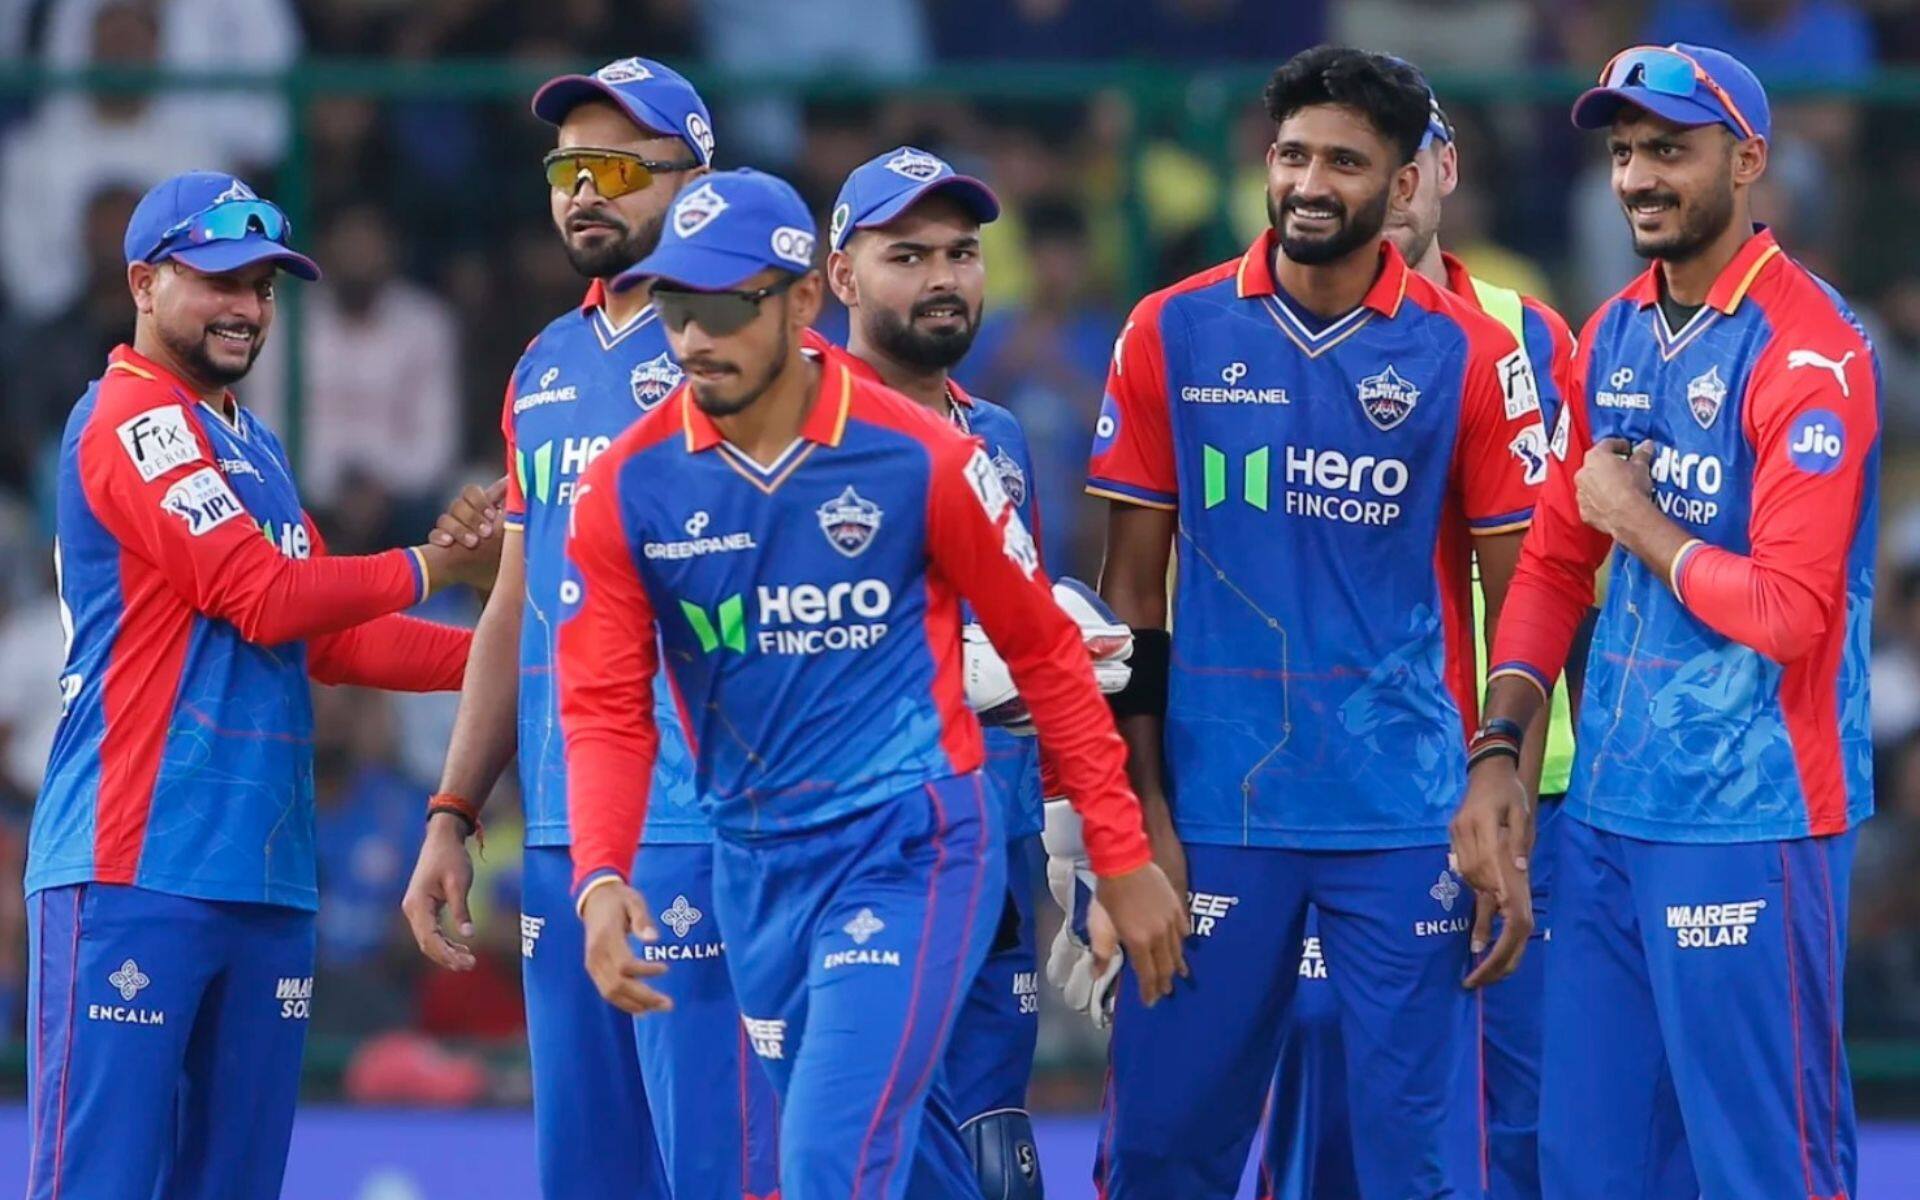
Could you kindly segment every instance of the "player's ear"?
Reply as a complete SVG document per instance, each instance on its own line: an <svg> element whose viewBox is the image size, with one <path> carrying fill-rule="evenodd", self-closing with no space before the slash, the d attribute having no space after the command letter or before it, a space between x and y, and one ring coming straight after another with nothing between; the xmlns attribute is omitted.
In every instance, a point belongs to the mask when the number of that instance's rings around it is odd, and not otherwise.
<svg viewBox="0 0 1920 1200"><path fill-rule="evenodd" d="M810 327L818 317L823 305L825 286L821 272L817 270L810 270L797 281L789 291L790 303L790 321L797 328Z"/></svg>
<svg viewBox="0 0 1920 1200"><path fill-rule="evenodd" d="M826 265L826 282L839 302L850 310L857 307L858 295L854 277L851 254L843 248L830 251Z"/></svg>
<svg viewBox="0 0 1920 1200"><path fill-rule="evenodd" d="M1749 186L1757 182L1765 171L1769 156L1769 147L1765 138L1758 136L1734 142L1731 154L1733 181L1736 186Z"/></svg>
<svg viewBox="0 0 1920 1200"><path fill-rule="evenodd" d="M153 264L144 262L134 262L127 266L127 282L138 313L145 315L151 314L155 308L154 291L158 282L159 268Z"/></svg>
<svg viewBox="0 0 1920 1200"><path fill-rule="evenodd" d="M1439 195L1443 199L1451 195L1457 188L1459 181L1458 151L1454 143L1449 141L1441 144L1436 160L1438 175Z"/></svg>
<svg viewBox="0 0 1920 1200"><path fill-rule="evenodd" d="M1391 183L1392 193L1391 199L1400 206L1409 206L1413 203L1419 185L1421 169L1417 157L1399 167Z"/></svg>

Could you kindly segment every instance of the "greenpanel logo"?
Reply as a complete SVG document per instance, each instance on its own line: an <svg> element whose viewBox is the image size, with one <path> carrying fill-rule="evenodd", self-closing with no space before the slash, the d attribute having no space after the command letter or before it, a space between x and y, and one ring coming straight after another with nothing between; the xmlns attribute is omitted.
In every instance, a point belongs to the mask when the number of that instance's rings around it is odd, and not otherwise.
<svg viewBox="0 0 1920 1200"><path fill-rule="evenodd" d="M517 480L522 495L534 498L544 504L551 501L553 443L550 441L539 445L530 456L524 449L515 449L515 467Z"/></svg>
<svg viewBox="0 0 1920 1200"><path fill-rule="evenodd" d="M1241 494L1246 504L1263 512L1269 509L1270 448L1264 447L1241 455ZM1203 484L1205 508L1210 509L1226 502L1228 495L1229 455L1212 445L1203 445Z"/></svg>
<svg viewBox="0 0 1920 1200"><path fill-rule="evenodd" d="M701 606L682 598L680 605L704 652L710 654L723 647L744 655L746 648L743 596L735 594L722 600L711 614Z"/></svg>

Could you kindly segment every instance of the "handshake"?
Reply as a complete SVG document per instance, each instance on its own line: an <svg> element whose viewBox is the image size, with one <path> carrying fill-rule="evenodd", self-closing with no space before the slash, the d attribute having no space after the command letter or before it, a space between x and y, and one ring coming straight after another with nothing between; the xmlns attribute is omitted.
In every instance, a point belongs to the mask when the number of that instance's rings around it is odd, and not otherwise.
<svg viewBox="0 0 1920 1200"><path fill-rule="evenodd" d="M1133 633L1091 588L1079 580L1064 577L1052 584L1054 600L1077 624L1090 657L1097 685L1103 694L1110 695L1123 691L1132 675L1128 661L1133 651ZM1032 736L1036 733L1027 705L1020 695L1004 660L988 640L980 626L970 623L963 628L963 666L967 701L984 726L1002 728L1019 736Z"/></svg>

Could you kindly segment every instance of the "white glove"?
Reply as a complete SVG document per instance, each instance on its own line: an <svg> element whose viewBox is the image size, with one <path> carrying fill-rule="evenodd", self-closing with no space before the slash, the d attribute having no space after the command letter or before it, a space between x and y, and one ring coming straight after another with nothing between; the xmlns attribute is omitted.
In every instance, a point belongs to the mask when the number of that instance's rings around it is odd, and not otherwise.
<svg viewBox="0 0 1920 1200"><path fill-rule="evenodd" d="M1091 589L1079 580L1063 578L1053 584L1053 599L1078 625L1092 661L1096 683L1104 695L1122 691L1132 676L1128 661L1133 649L1133 633ZM986 726L1004 728L1019 736L1032 736L1035 732L1027 706L1020 697L1005 662L976 623L963 627L963 670L967 701Z"/></svg>
<svg viewBox="0 0 1920 1200"><path fill-rule="evenodd" d="M1047 873L1049 890L1067 917L1050 947L1046 969L1048 981L1060 989L1068 1007L1087 1016L1098 1029L1110 1025L1115 994L1125 955L1117 946L1103 969L1096 972L1094 950L1074 929L1086 915L1096 881L1085 854L1079 817L1064 798L1047 801L1043 841L1048 853Z"/></svg>

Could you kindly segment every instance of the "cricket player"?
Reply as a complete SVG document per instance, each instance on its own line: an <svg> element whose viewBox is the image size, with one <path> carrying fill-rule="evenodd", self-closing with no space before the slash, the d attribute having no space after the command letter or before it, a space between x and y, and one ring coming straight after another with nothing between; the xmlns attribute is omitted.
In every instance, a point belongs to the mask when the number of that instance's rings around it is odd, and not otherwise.
<svg viewBox="0 0 1920 1200"><path fill-rule="evenodd" d="M715 824L714 903L750 1039L782 1095L781 1194L786 1199L981 1195L952 1112L942 1064L954 1022L1000 922L1005 886L1003 811L981 773L983 746L960 681L960 602L968 601L1014 673L1065 788L1082 810L1102 896L1140 970L1144 1001L1159 1000L1180 968L1184 913L1151 857L1117 740L1077 627L1053 602L1032 542L982 445L923 407L800 345L824 295L807 206L787 183L755 171L712 174L675 201L660 248L642 263L687 382L589 468L574 510L559 662L578 897L590 974L609 1001L640 1014L673 1006L649 981L674 968L635 957L629 935L656 943L655 908L625 881L648 811L658 735L648 689L663 657L695 760L696 787Z"/></svg>
<svg viewBox="0 0 1920 1200"><path fill-rule="evenodd" d="M1496 1200L1533 1200L1538 1197L1539 1004L1544 975L1551 854L1538 853L1532 859L1529 875L1535 920L1534 944L1510 978L1476 993L1469 1035L1481 1043L1462 1071L1460 1116L1486 1195ZM1262 1195L1277 1200L1335 1200L1358 1196L1337 1014L1312 914L1298 987L1274 1082L1262 1167ZM1386 233L1416 272L1499 320L1521 345L1538 392L1544 428L1553 426L1571 370L1574 340L1563 318L1539 300L1473 277L1458 258L1441 250L1437 237L1443 201L1458 185L1459 166L1453 126L1430 91L1430 120L1415 162L1421 172L1411 202L1390 212ZM1537 844L1545 846L1566 789L1573 756L1572 725L1565 680L1556 687L1547 736L1532 740L1546 761L1529 760L1523 778L1538 771ZM1475 619L1477 659L1484 674L1486 644L1484 619Z"/></svg>
<svg viewBox="0 0 1920 1200"><path fill-rule="evenodd" d="M569 516L585 467L623 431L661 403L682 377L642 276L619 290L609 285L655 247L674 196L707 173L715 146L707 107L687 79L655 60L626 57L592 74L551 79L533 97L534 113L557 129L557 145L545 162L553 219L571 264L592 282L580 306L554 320L529 344L510 380L502 416L508 472L502 578L480 622L439 793L430 801L429 832L404 906L424 953L453 970L471 969L473 954L440 930L439 911L448 906L464 934L473 871L465 842L478 828L480 807L517 749L526 820L521 933L540 1178L544 1198L761 1197L776 1190L775 1111L770 1087L748 1054L712 908L710 830L695 802L691 759L674 721L666 721L640 878L671 938L643 950L650 959L682 964L663 986L677 1002L672 1018L639 1023L605 1004L582 969L581 930L571 913L567 772L553 669ZM662 682L654 701L671 714L672 696Z"/></svg>
<svg viewBox="0 0 1920 1200"><path fill-rule="evenodd" d="M62 718L33 817L28 855L30 1200L123 1200L148 1197L266 1200L280 1193L312 997L316 905L310 680L405 690L456 688L469 643L467 632L396 615L445 583L491 584L496 546L421 546L369 556L330 557L302 507L279 439L227 390L247 374L273 325L278 272L316 280L316 264L290 247L286 216L232 175L196 171L160 182L137 205L123 240L136 316L133 346L119 346L71 413L59 455L56 560L66 646Z"/></svg>
<svg viewBox="0 0 1920 1200"><path fill-rule="evenodd" d="M1498 612L1545 463L1546 442L1523 354L1506 328L1412 270L1383 233L1390 208L1411 202L1430 110L1426 84L1406 63L1358 51L1319 46L1280 66L1265 91L1276 139L1267 154L1270 229L1242 256L1142 300L1119 336L1094 446L1089 490L1113 502L1101 591L1136 635L1132 683L1117 704L1157 858L1191 895L1193 982L1150 1011L1119 992L1098 1181L1111 1200L1232 1197L1277 1059L1282 1022L1295 991L1306 907L1319 909L1319 946L1339 1009L1354 1123L1368 1143L1355 1168L1365 1197L1456 1195L1468 1186L1445 1152L1454 1073L1465 1039L1466 991L1507 971L1531 927L1523 885L1501 895L1510 916L1500 944L1468 975L1472 900L1447 866L1447 822L1465 785L1465 738L1477 715L1470 567L1479 558L1489 610ZM1169 605L1166 568L1177 543L1179 582Z"/></svg>
<svg viewBox="0 0 1920 1200"><path fill-rule="evenodd" d="M1603 559L1612 573L1586 668L1576 764L1556 840L1554 939L1545 990L1540 1138L1545 1197L1843 1197L1855 1194L1855 1121L1840 1022L1852 833L1872 808L1867 675L1880 432L1875 354L1845 303L1752 222L1751 191L1768 166L1769 105L1763 88L1742 63L1710 47L1634 47L1616 56L1572 111L1579 127L1606 131L1614 190L1648 270L1595 313L1581 334L1571 388L1551 441L1551 471L1495 643L1485 722L1470 752L1471 782L1454 835L1462 872L1479 888L1525 838L1525 800L1513 766L1518 741L1562 667Z"/></svg>
<svg viewBox="0 0 1920 1200"><path fill-rule="evenodd" d="M1019 421L1006 408L967 393L948 372L967 354L983 316L986 281L979 229L999 216L1000 204L989 188L924 150L903 146L874 158L849 174L832 211L827 282L851 315L847 361L857 375L885 384L979 439L1017 513L1038 547L1041 533L1031 458ZM1036 740L985 728L986 775L1005 808L1007 894L992 948L958 1015L946 1065L952 1107L989 1200L1038 1200L1043 1194L1040 1164L1025 1103L1038 1031L1038 970L1034 925L1043 807Z"/></svg>

